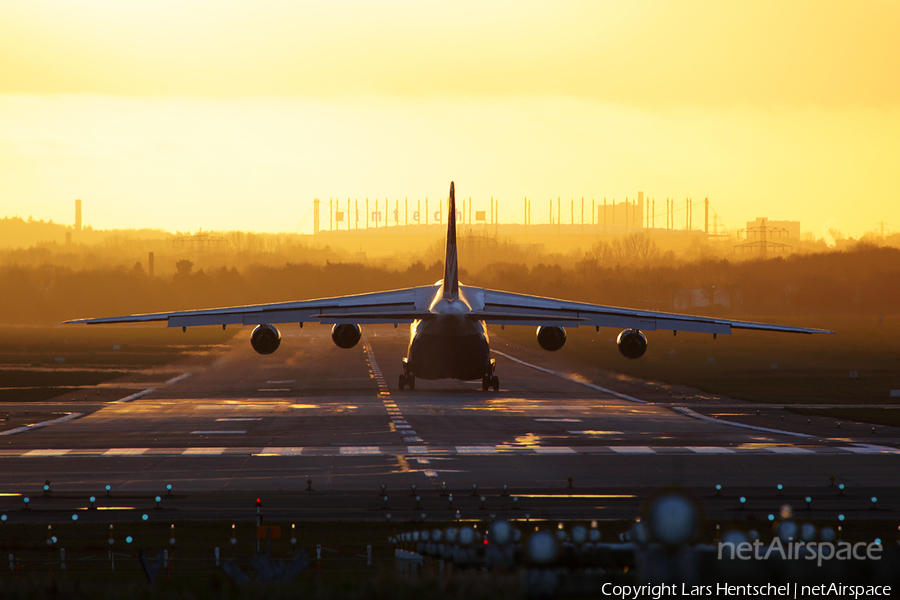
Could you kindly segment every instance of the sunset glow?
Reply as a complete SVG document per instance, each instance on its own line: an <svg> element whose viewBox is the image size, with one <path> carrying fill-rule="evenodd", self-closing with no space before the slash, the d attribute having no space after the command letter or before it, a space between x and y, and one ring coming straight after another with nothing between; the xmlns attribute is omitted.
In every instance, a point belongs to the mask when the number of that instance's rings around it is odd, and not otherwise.
<svg viewBox="0 0 900 600"><path fill-rule="evenodd" d="M486 207L491 196L500 199L502 220L521 220L521 198L632 198L640 191L657 200L707 197L728 228L738 228L758 216L799 221L819 238L830 227L858 237L882 221L899 228L900 84L896 78L900 8L896 3L760 2L747 5L710 2L445 3L389 2L134 2L37 0L0 5L0 213L71 222L73 198L84 199L84 220L96 228L155 227L171 230L226 229L309 232L312 198L442 198L452 178L460 195Z"/></svg>

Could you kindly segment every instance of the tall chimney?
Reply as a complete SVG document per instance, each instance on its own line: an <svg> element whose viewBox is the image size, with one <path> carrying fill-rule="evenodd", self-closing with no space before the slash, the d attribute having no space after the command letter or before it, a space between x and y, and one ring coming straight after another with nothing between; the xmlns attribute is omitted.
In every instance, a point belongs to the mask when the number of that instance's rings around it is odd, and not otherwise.
<svg viewBox="0 0 900 600"><path fill-rule="evenodd" d="M82 225L82 203L81 199L75 199L75 223L74 227L75 231L81 231Z"/></svg>

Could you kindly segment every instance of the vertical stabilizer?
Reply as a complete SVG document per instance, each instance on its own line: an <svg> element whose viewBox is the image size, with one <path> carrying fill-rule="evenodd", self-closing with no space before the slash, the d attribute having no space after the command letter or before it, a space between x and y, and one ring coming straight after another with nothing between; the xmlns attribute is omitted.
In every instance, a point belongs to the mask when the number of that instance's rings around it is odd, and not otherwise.
<svg viewBox="0 0 900 600"><path fill-rule="evenodd" d="M458 273L457 245L456 238L456 216L454 182L451 182L450 186L448 206L448 226L443 287L443 296L446 298L454 298L458 297L459 288Z"/></svg>

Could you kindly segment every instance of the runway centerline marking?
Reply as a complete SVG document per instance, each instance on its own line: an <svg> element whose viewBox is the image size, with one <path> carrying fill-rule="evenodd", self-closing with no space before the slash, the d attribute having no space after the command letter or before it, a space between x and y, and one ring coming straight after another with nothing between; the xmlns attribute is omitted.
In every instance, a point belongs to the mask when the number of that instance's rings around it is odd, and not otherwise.
<svg viewBox="0 0 900 600"><path fill-rule="evenodd" d="M372 347L367 338L363 336L363 347L366 353L370 376L375 378L379 390L378 397L382 399L387 413L392 421L389 425L392 431L400 434L404 443L424 443L423 438L419 437L403 416L401 411L392 397L383 375L376 361Z"/></svg>

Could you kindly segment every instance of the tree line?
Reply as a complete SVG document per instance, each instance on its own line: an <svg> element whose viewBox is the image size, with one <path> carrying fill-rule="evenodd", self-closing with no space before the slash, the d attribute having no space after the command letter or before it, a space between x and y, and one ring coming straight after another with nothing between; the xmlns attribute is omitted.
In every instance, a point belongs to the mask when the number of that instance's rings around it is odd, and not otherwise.
<svg viewBox="0 0 900 600"><path fill-rule="evenodd" d="M741 261L715 258L684 261L655 251L636 240L620 242L620 248L598 247L568 260L536 263L504 260L501 252L491 261L489 253L469 262L461 248L461 280L469 285L596 303L733 317L852 314L893 314L900 306L900 249L861 243L851 250ZM281 265L253 264L243 267L198 268L188 259L181 260L173 275L151 277L140 262L131 267L19 263L0 264L0 322L11 324L50 324L73 318L289 301L432 284L443 275L442 260L396 265L369 265L353 262L289 262Z"/></svg>

